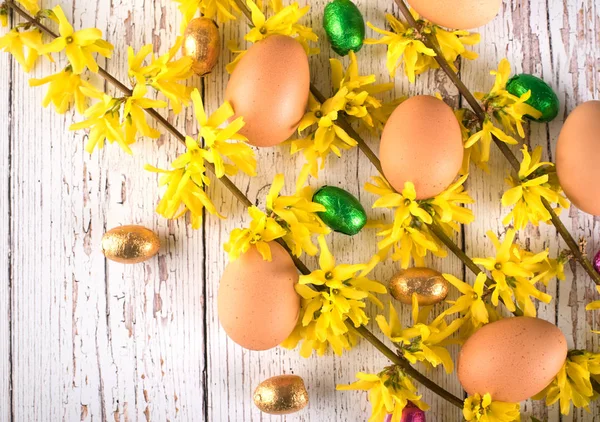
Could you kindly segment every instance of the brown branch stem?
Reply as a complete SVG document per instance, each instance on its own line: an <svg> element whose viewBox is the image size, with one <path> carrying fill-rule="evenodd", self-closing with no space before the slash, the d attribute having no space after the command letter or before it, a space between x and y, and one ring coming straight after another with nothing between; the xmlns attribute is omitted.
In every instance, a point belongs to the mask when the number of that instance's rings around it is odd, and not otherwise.
<svg viewBox="0 0 600 422"><path fill-rule="evenodd" d="M469 104L482 124L485 119L486 115L483 109L475 97L465 85L456 73L445 60L439 46L433 40L434 35L425 33L424 42L427 47L432 49L436 52L435 60L451 80ZM543 198L543 205L550 214L552 223L569 248L572 254L592 279L596 285L600 285L600 275L594 269L591 263L583 251L581 251L578 244L566 228L548 201ZM494 142L513 168L518 172L520 167L520 162L507 145L494 136L493 137ZM403 0L394 0L407 21L414 28L419 30L419 25L412 15L408 7Z"/></svg>

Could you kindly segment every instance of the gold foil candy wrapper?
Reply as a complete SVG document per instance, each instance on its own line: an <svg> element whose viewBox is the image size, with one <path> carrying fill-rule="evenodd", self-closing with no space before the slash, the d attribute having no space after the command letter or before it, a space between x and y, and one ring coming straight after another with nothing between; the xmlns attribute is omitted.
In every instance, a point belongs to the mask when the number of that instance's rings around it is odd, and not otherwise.
<svg viewBox="0 0 600 422"><path fill-rule="evenodd" d="M102 237L102 251L106 258L116 262L127 264L133 264L143 262L156 255L160 247L160 241L157 235L151 230L141 226L131 225L127 225L111 229Z"/></svg>
<svg viewBox="0 0 600 422"><path fill-rule="evenodd" d="M188 25L184 33L184 39L182 47L183 55L193 59L193 63L192 70L198 75L202 76L211 72L218 60L220 53L221 45L220 36L217 24L213 20L206 18L194 18Z"/></svg>
<svg viewBox="0 0 600 422"><path fill-rule="evenodd" d="M254 393L254 403L262 412L275 415L283 415L298 412L308 404L309 398L302 378L294 375L280 375L268 379L259 384Z"/></svg>
<svg viewBox="0 0 600 422"><path fill-rule="evenodd" d="M448 283L440 273L434 270L427 268L409 268L411 269L402 270L393 276L389 284L390 293L396 299L405 304L412 304L412 295L416 292L419 305L422 306L434 305L444 300L447 296L449 287Z"/></svg>

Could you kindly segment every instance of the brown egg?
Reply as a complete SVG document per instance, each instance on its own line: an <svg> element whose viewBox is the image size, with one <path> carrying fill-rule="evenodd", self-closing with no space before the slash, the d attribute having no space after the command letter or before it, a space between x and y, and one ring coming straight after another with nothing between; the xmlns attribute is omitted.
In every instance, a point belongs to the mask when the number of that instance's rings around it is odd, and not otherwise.
<svg viewBox="0 0 600 422"><path fill-rule="evenodd" d="M143 262L151 258L156 255L160 247L160 241L157 235L151 230L141 226L133 225L126 225L111 229L102 237L102 251L106 258L116 262L127 264L133 264Z"/></svg>
<svg viewBox="0 0 600 422"><path fill-rule="evenodd" d="M250 350L267 350L275 347L284 341L294 329L300 311L300 298L294 288L299 278L297 270L288 252L276 242L270 242L272 261L265 261L254 246L237 260L229 263L226 267L222 276L218 292L218 312L220 323L229 337L240 346Z"/></svg>
<svg viewBox="0 0 600 422"><path fill-rule="evenodd" d="M290 37L281 35L272 35L251 46L234 70L227 86L225 97L232 105L237 117L242 115L246 124L240 132L248 138L250 144L259 147L271 147L286 141L295 131L305 112L309 97L310 79L307 55L299 42Z"/></svg>
<svg viewBox="0 0 600 422"><path fill-rule="evenodd" d="M283 415L297 412L304 408L309 402L309 397L302 378L294 375L280 375L268 379L260 383L254 393L254 403L262 412L274 415Z"/></svg>
<svg viewBox="0 0 600 422"><path fill-rule="evenodd" d="M432 96L415 96L400 104L391 115L381 136L380 153L383 172L392 187L399 192L403 191L405 182L410 181L415 184L417 199L427 199L435 196L444 191L455 179L461 167L464 152L460 127L452 109L442 101Z"/></svg>
<svg viewBox="0 0 600 422"><path fill-rule="evenodd" d="M412 295L416 293L419 306L424 306L433 305L444 300L448 293L448 283L440 273L434 270L427 268L409 268L411 269L402 270L395 274L391 280L389 286L391 295L396 299L405 304L412 304Z"/></svg>
<svg viewBox="0 0 600 422"><path fill-rule="evenodd" d="M190 21L184 33L184 39L182 47L184 56L191 57L193 61L192 71L201 76L205 75L211 72L218 60L220 54L221 46L220 36L217 24L211 19L200 17Z"/></svg>
<svg viewBox="0 0 600 422"><path fill-rule="evenodd" d="M494 19L498 13L502 4L502 0L408 0L408 2L413 9L423 17L438 25L453 29L468 29L480 27L488 23Z"/></svg>
<svg viewBox="0 0 600 422"><path fill-rule="evenodd" d="M580 209L585 212L596 216L600 215L600 101L589 101L580 105L571 112L563 126L558 139L556 153L556 168L559 181L567 197Z"/></svg>
<svg viewBox="0 0 600 422"><path fill-rule="evenodd" d="M469 395L490 393L494 401L517 403L527 399L543 390L552 380L564 364L567 354L567 344L565 336L555 325L541 319L526 317L512 317L488 324L480 329L466 341L460 352L458 366L458 377L463 387Z"/></svg>

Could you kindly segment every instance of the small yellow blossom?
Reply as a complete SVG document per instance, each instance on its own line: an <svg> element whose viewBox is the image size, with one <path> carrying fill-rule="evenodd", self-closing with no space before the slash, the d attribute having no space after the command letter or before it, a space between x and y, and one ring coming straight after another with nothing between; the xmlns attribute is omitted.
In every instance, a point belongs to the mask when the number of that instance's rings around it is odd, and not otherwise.
<svg viewBox="0 0 600 422"><path fill-rule="evenodd" d="M46 107L52 103L59 114L65 114L74 104L78 113L83 114L87 108L88 102L88 97L81 89L82 87L95 92L94 98L101 94L90 83L80 77L82 75L75 74L69 66L62 71L53 75L40 79L29 79L29 86L40 86L45 84L49 84L48 90L43 102L43 106Z"/></svg>
<svg viewBox="0 0 600 422"><path fill-rule="evenodd" d="M8 24L8 20L9 16L8 11L8 7L5 5L0 5L0 24L2 27L6 27Z"/></svg>
<svg viewBox="0 0 600 422"><path fill-rule="evenodd" d="M431 69L435 69L439 67L435 59L436 53L424 44L425 35L431 35L439 47L445 59L454 70L456 70L454 63L459 56L471 60L475 59L479 56L474 52L466 49L465 47L479 43L480 39L479 34L472 34L466 31L448 31L420 17L412 10L413 17L417 20L421 33L397 19L391 14L386 14L386 18L391 27L391 31L382 30L368 22L367 25L376 32L384 36L380 40L366 39L364 44L388 44L387 61L387 67L391 77L393 78L402 61L406 75L411 83L415 82L415 76Z"/></svg>
<svg viewBox="0 0 600 422"><path fill-rule="evenodd" d="M42 33L37 29L33 29L29 31L23 31L18 28L14 28L0 38L0 49L12 55L15 59L23 68L26 73L30 72L33 68L40 54L39 51L42 46Z"/></svg>
<svg viewBox="0 0 600 422"><path fill-rule="evenodd" d="M87 120L71 125L70 130L80 130L86 128L90 129L89 138L85 148L87 152L91 154L96 148L103 148L105 140L111 143L116 142L127 154L133 154L127 141L121 120L121 110L124 99L120 98L114 98L109 95L85 88L81 86L80 91L89 97L96 98L100 100L85 111L84 115Z"/></svg>
<svg viewBox="0 0 600 422"><path fill-rule="evenodd" d="M234 0L173 0L177 3L179 3L179 9L183 16L181 31L183 32L189 23L199 11L205 17L212 19L216 17L218 21L223 22L236 19L235 13L240 13L240 10Z"/></svg>
<svg viewBox="0 0 600 422"><path fill-rule="evenodd" d="M463 143L465 146L463 162L460 172L460 174L468 174L470 163L473 163L481 169L489 173L489 169L486 162L482 160L482 146L483 142L476 142L468 147L466 146L468 141L475 132L477 132L476 128L479 122L477 117L470 109L461 108L454 111L460 126Z"/></svg>
<svg viewBox="0 0 600 422"><path fill-rule="evenodd" d="M465 174L452 184L444 191L432 199L421 201L421 206L426 208L430 205L433 211L433 219L449 232L452 230L456 231L460 231L460 224L471 224L475 219L473 211L461 205L474 203L473 198L464 190L464 186L469 174Z"/></svg>
<svg viewBox="0 0 600 422"><path fill-rule="evenodd" d="M215 174L219 179L225 175L233 176L241 171L250 176L256 176L256 160L254 151L246 142L246 138L237 132L244 126L243 118L239 117L229 123L225 124L235 114L230 102L223 103L209 118L206 114L201 96L198 90L194 89L191 95L194 106L195 115L199 125L198 144L203 138L206 148L205 159L215 165ZM227 142L232 140L237 142Z"/></svg>
<svg viewBox="0 0 600 422"><path fill-rule="evenodd" d="M204 208L211 214L224 218L217 210L205 191L205 187L210 185L210 180L206 174L205 159L206 151L200 147L194 139L187 137L186 141L187 151L175 159L171 164L172 170L162 170L149 165L144 166L146 170L161 174L159 185L167 187L156 209L157 213L168 219L177 219L189 212L191 217L191 221L193 229L200 229L202 225L203 213Z"/></svg>
<svg viewBox="0 0 600 422"><path fill-rule="evenodd" d="M447 302L453 305L444 313L447 315L458 313L471 321L472 327L477 328L490 322L490 316L488 310L484 302L484 297L485 283L487 279L485 273L479 273L475 280L474 287L449 274L443 274L444 278L458 290L463 295L456 300Z"/></svg>
<svg viewBox="0 0 600 422"><path fill-rule="evenodd" d="M40 10L40 7L38 3L38 0L18 0L17 2L27 10L30 14L35 16Z"/></svg>
<svg viewBox="0 0 600 422"><path fill-rule="evenodd" d="M390 311L389 322L381 315L376 316L376 322L383 333L392 341L397 344L404 357L413 364L417 362L426 362L435 367L442 364L449 375L454 369L454 364L446 346L450 343L446 340L460 328L464 320L456 319L448 325L443 315L435 319L431 324L427 324L428 316L433 306L426 306L420 312L416 295L413 295L412 314L414 326L402 328L397 312L390 301Z"/></svg>
<svg viewBox="0 0 600 422"><path fill-rule="evenodd" d="M321 235L328 234L330 231L316 213L326 211L323 205L312 202L312 189L308 186L301 189L294 195L290 196L281 196L280 193L284 185L284 178L283 174L278 174L274 179L266 200L266 206L267 214L274 216L277 222L287 230L287 234L283 238L293 254L299 257L304 252L312 256L317 254L318 249L312 240L312 236L316 234Z"/></svg>
<svg viewBox="0 0 600 422"><path fill-rule="evenodd" d="M492 303L497 306L500 297L510 312L516 311L515 303L522 310L524 315L535 317L536 313L535 305L531 299L532 297L545 303L550 303L553 297L538 290L535 286L538 279L532 270L537 265L546 261L548 257L548 250L535 254L524 254L520 248L514 244L515 230L509 229L502 244L493 232L488 231L487 235L497 250L496 256L488 258L473 258L474 262L490 271L495 284L489 287L493 290Z"/></svg>
<svg viewBox="0 0 600 422"><path fill-rule="evenodd" d="M506 207L513 206L512 210L503 220L503 224L507 225L512 221L515 228L519 230L524 228L530 223L536 226L541 222L550 223L551 219L550 213L543 204L542 199L546 199L551 204L556 204L554 209L558 215L564 209L569 207L569 202L563 195L556 173L555 167L553 163L541 161L542 149L539 145L530 155L526 144L522 149L523 157L517 177L511 176L505 180L511 187L502 195L502 205Z"/></svg>
<svg viewBox="0 0 600 422"><path fill-rule="evenodd" d="M248 207L248 213L252 220L249 227L245 229L234 229L230 235L229 241L224 244L225 251L228 252L230 261L236 260L243 254L249 250L251 246L255 246L265 261L271 261L272 258L269 243L277 239L282 238L287 234L286 230L278 224L274 218L268 216L255 206Z"/></svg>
<svg viewBox="0 0 600 422"><path fill-rule="evenodd" d="M297 186L303 186L310 175L317 178L319 169L324 167L326 158L331 152L341 158L341 150L347 150L357 145L357 141L352 138L339 126L335 122L338 118L340 112L345 109L346 102L347 88L341 88L334 97L328 99L321 105L311 94L309 98L308 111L300 122L298 129L299 133L316 124L318 126L315 132L305 138L291 141L291 153L303 152L306 162L301 171L297 181Z"/></svg>
<svg viewBox="0 0 600 422"><path fill-rule="evenodd" d="M482 398L480 394L475 394L467 398L464 403L463 414L466 422L516 422L521 420L520 415L520 407L519 403L494 402L490 394L486 393Z"/></svg>
<svg viewBox="0 0 600 422"><path fill-rule="evenodd" d="M369 392L369 401L372 407L371 416L367 422L383 422L388 414L392 414L392 421L400 421L404 409L409 401L423 410L427 410L430 407L425 403L421 401L421 396L417 394L417 389L409 377L397 366L392 366L384 369L380 374L369 374L360 372L355 375L358 381L349 385L338 385L336 390L361 390Z"/></svg>
<svg viewBox="0 0 600 422"><path fill-rule="evenodd" d="M159 91L169 99L173 110L177 114L181 112L183 106L189 104L193 89L180 82L186 80L193 75L192 66L193 62L190 57L182 57L179 59L175 59L184 37L179 37L173 47L166 53L158 57L154 57L152 53L153 46L150 44L141 48L136 55L131 47L128 48L128 72L131 79L136 81L137 84L146 84ZM151 55L150 63L147 64L147 58Z"/></svg>
<svg viewBox="0 0 600 422"><path fill-rule="evenodd" d="M465 149L470 149L478 143L480 148L480 157L479 162L485 163L489 161L492 141L494 136L506 144L513 145L519 144L513 137L508 135L499 128L495 126L490 118L486 117L481 130L472 135L465 144Z"/></svg>
<svg viewBox="0 0 600 422"><path fill-rule="evenodd" d="M600 374L600 354L596 353L592 353L584 350L573 350L568 353L567 360L552 382L541 392L532 398L538 400L545 398L546 404L550 406L557 402L560 402L560 410L562 415L569 415L571 408L571 404L577 408L583 408L590 412L589 406L590 402L598 398L598 394L594 389L592 385L592 379L598 382Z"/></svg>
<svg viewBox="0 0 600 422"><path fill-rule="evenodd" d="M57 6L52 9L54 15L58 21L60 36L48 44L44 45L38 49L39 54L56 53L64 50L74 73L79 74L83 72L87 66L93 72L98 72L99 67L93 56L95 52L104 57L110 58L112 55L113 45L107 42L102 39L102 32L96 28L92 28L75 31L72 26L68 21L61 7Z"/></svg>
<svg viewBox="0 0 600 422"><path fill-rule="evenodd" d="M379 260L373 259L369 264L341 264L336 266L335 258L328 249L324 235L318 237L320 249L319 264L320 269L314 271L308 275L302 275L296 287L296 291L302 298L300 316L296 328L288 340L283 345L288 348L295 348L300 340L304 340L307 345L303 345L302 356L309 357L313 349L318 349L322 343L329 342L336 354L341 355L344 348L340 338L347 334L350 329L345 325L348 318L356 328L369 323L369 318L365 311L366 306L365 299L369 299L381 307L381 302L372 293L386 294L387 290L383 285L366 277ZM312 329L306 331L307 326ZM303 338L302 333L308 336Z"/></svg>
<svg viewBox="0 0 600 422"><path fill-rule="evenodd" d="M123 116L125 123L126 143L130 144L134 143L138 132L147 137L155 139L160 136L160 132L150 127L147 122L145 110L151 108L161 108L167 106L166 102L158 100L153 100L146 98L147 88L144 84L137 84L134 89L131 96L126 99L123 110Z"/></svg>
<svg viewBox="0 0 600 422"><path fill-rule="evenodd" d="M270 2L270 6L275 14L267 19L260 6L252 0L245 0L252 13L252 29L245 35L244 39L252 44L262 40L271 35L277 34L289 36L294 38L301 43L307 54L319 54L319 49L309 47L309 42L314 42L318 41L318 37L311 28L299 24L298 21L306 15L310 9L310 5L300 8L297 1L285 7L281 6L281 2ZM226 66L226 70L231 74L247 50L239 49L234 41L230 41L229 47L232 52L237 54L234 60Z"/></svg>

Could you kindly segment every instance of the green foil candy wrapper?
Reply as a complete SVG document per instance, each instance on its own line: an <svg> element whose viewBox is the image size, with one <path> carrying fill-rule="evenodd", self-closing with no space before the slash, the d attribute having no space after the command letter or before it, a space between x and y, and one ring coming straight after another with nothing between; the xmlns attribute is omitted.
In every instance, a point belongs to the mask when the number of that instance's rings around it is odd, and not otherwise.
<svg viewBox="0 0 600 422"><path fill-rule="evenodd" d="M367 216L365 210L356 197L344 190L336 187L328 186L324 186L315 193L312 200L316 203L323 205L327 211L317 213L319 216L328 227L337 232L352 236L360 232L367 222Z"/></svg>
<svg viewBox="0 0 600 422"><path fill-rule="evenodd" d="M556 94L550 86L543 80L535 76L528 74L522 74L512 77L507 84L507 91L511 94L519 97L531 89L531 97L526 103L542 113L542 116L538 119L534 119L528 115L525 117L538 122L549 122L555 118L559 112L560 103Z"/></svg>
<svg viewBox="0 0 600 422"><path fill-rule="evenodd" d="M365 23L362 15L360 11L352 1L348 0L334 0L325 7L323 25L333 50L338 54L345 57L350 51L358 52L362 48L365 35Z"/></svg>

